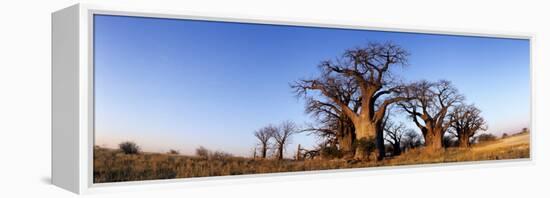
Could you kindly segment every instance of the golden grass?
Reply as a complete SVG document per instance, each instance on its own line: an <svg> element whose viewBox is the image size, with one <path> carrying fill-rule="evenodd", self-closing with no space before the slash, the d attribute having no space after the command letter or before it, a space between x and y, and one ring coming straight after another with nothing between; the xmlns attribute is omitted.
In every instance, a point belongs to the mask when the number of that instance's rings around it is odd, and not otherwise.
<svg viewBox="0 0 550 198"><path fill-rule="evenodd" d="M170 154L146 153L135 155L128 155L116 150L95 147L94 152L94 183L146 180L214 176L250 174L303 171L367 167L421 164L453 162L510 159L529 158L529 134L526 133L478 145L468 149L453 148L432 152L421 149L412 150L394 158L384 160L379 162L336 159L332 160L306 160L302 161L288 160L262 160L239 157L229 157L213 160L192 156L186 156Z"/></svg>
<svg viewBox="0 0 550 198"><path fill-rule="evenodd" d="M492 142L488 142L465 149L461 148L450 148L437 151L428 152L421 149L409 151L403 155L397 157L386 161L384 165L401 165L420 164L433 163L456 162L472 161L495 160L510 159L529 158L530 154L529 133L512 136L502 139L498 139Z"/></svg>

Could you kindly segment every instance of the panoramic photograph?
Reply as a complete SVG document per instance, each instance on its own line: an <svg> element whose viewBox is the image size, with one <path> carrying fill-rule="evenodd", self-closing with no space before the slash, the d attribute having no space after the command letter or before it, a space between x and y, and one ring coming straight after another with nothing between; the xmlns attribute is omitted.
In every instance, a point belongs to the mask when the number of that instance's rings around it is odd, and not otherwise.
<svg viewBox="0 0 550 198"><path fill-rule="evenodd" d="M355 29L245 23L105 15L93 16L94 118L93 183L100 183L205 177L379 167L510 160L530 158L531 107L530 44L528 39L401 32Z"/></svg>

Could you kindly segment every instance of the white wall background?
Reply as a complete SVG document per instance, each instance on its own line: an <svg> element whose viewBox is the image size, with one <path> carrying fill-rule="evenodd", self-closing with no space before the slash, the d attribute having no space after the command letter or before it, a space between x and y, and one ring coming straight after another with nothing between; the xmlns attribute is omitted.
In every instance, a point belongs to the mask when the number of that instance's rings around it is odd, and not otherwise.
<svg viewBox="0 0 550 198"><path fill-rule="evenodd" d="M470 31L486 31L508 33L532 33L537 38L533 44L533 63L535 98L535 124L533 130L535 134L535 165L520 166L514 165L476 166L442 167L429 169L385 170L375 174L350 173L336 177L332 174L306 177L282 177L254 182L244 180L238 184L219 184L188 189L146 189L138 191L93 195L97 197L256 197L366 197L371 196L404 197L429 196L462 197L466 196L485 197L530 197L547 194L550 161L548 153L550 149L548 120L550 75L550 50L549 5L545 5L545 1L470 0L452 1L430 0L379 0L375 1L355 0L310 1L284 0L271 0L267 1L249 0L214 1L210 0L99 0L79 2L95 2L105 5L127 6L151 9L192 11L218 14L245 13L252 16L295 19L324 20L328 22L343 22L356 25L400 25L404 27L452 29ZM0 10L0 197L25 197L29 196L52 197L72 197L76 195L50 185L50 104L51 100L50 71L50 13L78 2L70 0L39 0L33 1L19 0L10 2L2 1Z"/></svg>

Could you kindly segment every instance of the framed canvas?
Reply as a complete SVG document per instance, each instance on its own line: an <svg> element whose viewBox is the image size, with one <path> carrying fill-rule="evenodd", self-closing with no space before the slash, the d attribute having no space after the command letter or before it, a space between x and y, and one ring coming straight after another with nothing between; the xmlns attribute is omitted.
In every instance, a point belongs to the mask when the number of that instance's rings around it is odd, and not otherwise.
<svg viewBox="0 0 550 198"><path fill-rule="evenodd" d="M143 184L160 187L234 182L238 180L276 179L283 175L299 175L305 177L322 174L340 175L350 171L361 172L394 171L419 167L427 169L434 166L532 163L532 137L531 44L533 37L529 35L443 30L425 30L390 26L378 27L332 24L315 21L282 20L245 16L220 16L205 14L119 9L80 4L52 13L52 182L56 185L77 193L127 188L141 188Z"/></svg>

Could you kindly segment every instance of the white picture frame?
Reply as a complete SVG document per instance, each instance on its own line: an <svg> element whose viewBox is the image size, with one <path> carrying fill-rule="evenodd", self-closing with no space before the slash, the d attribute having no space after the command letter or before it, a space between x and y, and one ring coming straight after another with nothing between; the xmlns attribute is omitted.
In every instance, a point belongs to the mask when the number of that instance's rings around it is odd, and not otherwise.
<svg viewBox="0 0 550 198"><path fill-rule="evenodd" d="M420 29L413 27L398 27L390 25L370 25L367 21L360 25L337 21L319 21L303 19L290 19L270 18L242 15L234 15L230 16L219 14L199 13L175 11L117 8L86 4L78 4L58 11L52 14L52 184L75 193L81 194L110 191L130 190L140 188L159 188L188 187L206 185L223 185L241 183L284 181L290 178L295 179L314 179L319 178L342 177L353 175L359 175L399 173L415 167L414 171L431 171L442 168L446 169L470 167L484 167L527 165L534 163L534 139L537 131L531 131L531 149L530 158L522 159L476 162L462 162L439 164L427 164L390 167L362 168L353 169L263 174L199 178L176 179L100 184L93 184L93 125L94 121L93 80L93 14L100 14L181 19L195 19L215 21L303 26L406 32L506 38L528 39L532 45L535 36L525 33L506 33L475 30L451 30L438 28ZM531 114L530 125L534 126L533 111L533 87L531 82Z"/></svg>

